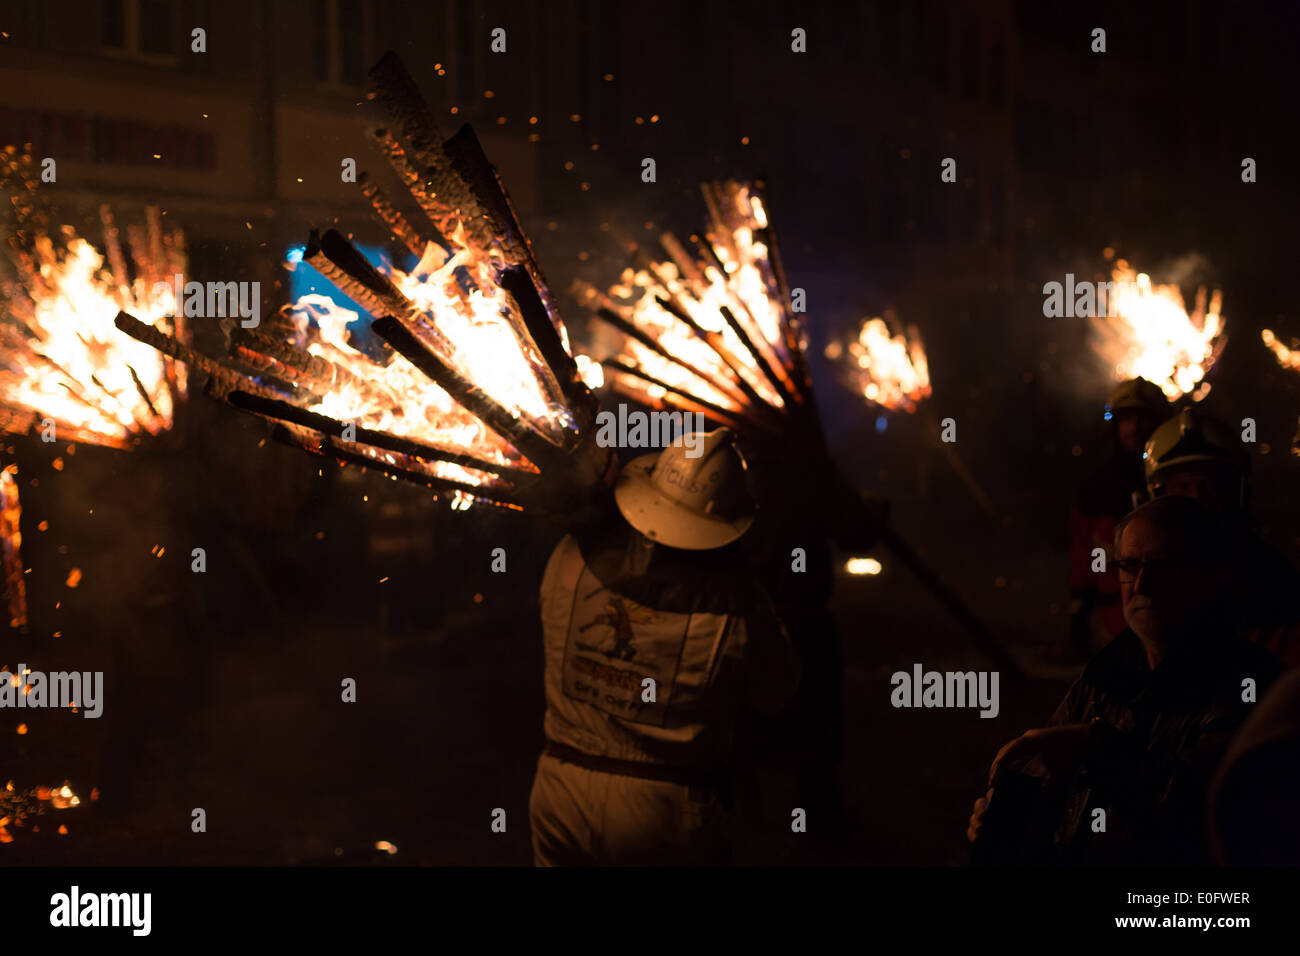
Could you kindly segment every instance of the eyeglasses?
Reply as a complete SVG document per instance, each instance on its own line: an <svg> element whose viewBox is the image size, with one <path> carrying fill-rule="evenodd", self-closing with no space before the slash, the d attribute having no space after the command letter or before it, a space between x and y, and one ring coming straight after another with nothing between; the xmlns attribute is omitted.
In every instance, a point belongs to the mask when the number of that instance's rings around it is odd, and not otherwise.
<svg viewBox="0 0 1300 956"><path fill-rule="evenodd" d="M1190 558L1180 557L1162 557L1141 559L1135 558L1123 558L1112 563L1121 578L1130 581L1135 580L1139 573L1145 570L1150 574L1160 575L1170 570L1181 570L1194 566L1195 562Z"/></svg>

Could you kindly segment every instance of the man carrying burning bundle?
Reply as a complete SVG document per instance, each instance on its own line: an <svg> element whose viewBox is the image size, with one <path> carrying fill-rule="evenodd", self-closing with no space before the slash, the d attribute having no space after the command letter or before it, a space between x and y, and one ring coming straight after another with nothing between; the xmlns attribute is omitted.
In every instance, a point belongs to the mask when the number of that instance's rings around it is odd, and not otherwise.
<svg viewBox="0 0 1300 956"><path fill-rule="evenodd" d="M744 463L732 446L732 433L724 428L696 438L699 455L691 458L684 442L634 460L624 470L613 493L618 514L563 539L549 561L540 592L545 650L546 748L539 762L530 802L535 860L540 865L724 864L730 860L730 767L737 730L748 710L777 715L787 705L799 684L799 662L785 631L746 565L739 543L754 522L754 506L745 487Z"/></svg>

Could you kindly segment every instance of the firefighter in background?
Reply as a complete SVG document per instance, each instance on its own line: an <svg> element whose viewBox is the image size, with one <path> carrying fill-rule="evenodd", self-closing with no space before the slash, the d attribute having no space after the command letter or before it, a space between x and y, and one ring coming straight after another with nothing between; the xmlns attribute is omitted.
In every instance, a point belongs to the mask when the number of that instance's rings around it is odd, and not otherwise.
<svg viewBox="0 0 1300 956"><path fill-rule="evenodd" d="M1300 663L1300 575L1290 561L1261 535L1251 513L1251 462L1239 432L1193 408L1186 408L1159 426L1146 442L1143 458L1146 484L1150 496L1177 495L1198 498L1232 529L1237 538L1234 545L1241 557L1236 568L1239 603L1243 610L1241 636L1276 655L1287 667Z"/></svg>
<svg viewBox="0 0 1300 956"><path fill-rule="evenodd" d="M1143 448L1149 437L1171 409L1159 386L1138 377L1121 383L1113 389L1105 405L1105 419L1112 424L1113 446L1111 457L1085 480L1072 503L1069 520L1070 636L1078 652L1090 656L1125 629L1118 579L1111 563L1116 523L1147 496L1143 468ZM1101 547L1106 553L1105 571L1094 571L1094 550Z"/></svg>
<svg viewBox="0 0 1300 956"><path fill-rule="evenodd" d="M695 458L681 441L659 453L639 457L625 467L613 491L617 510L560 541L546 568L540 594L545 657L545 740L530 798L534 858L538 865L704 865L730 862L732 743L752 713L778 714L787 708L800 682L799 658L739 543L756 518L741 459L726 428L698 437Z"/></svg>

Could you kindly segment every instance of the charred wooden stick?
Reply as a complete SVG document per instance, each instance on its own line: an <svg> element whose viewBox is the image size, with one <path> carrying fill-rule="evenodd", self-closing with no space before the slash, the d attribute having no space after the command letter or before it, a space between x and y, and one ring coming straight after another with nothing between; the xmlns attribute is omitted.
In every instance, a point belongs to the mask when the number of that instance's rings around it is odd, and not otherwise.
<svg viewBox="0 0 1300 956"><path fill-rule="evenodd" d="M575 361L566 349L535 284L534 278L522 267L513 267L503 271L497 282L514 300L524 321L525 326L547 367L553 372L563 396L572 405L578 406L590 402L590 391L582 381Z"/></svg>
<svg viewBox="0 0 1300 956"><path fill-rule="evenodd" d="M273 358L239 345L233 345L230 351L230 357L240 365L248 367L256 377L275 379L274 386L280 388L305 404L315 404L322 400L325 393L319 392L304 384L302 375L298 370Z"/></svg>
<svg viewBox="0 0 1300 956"><path fill-rule="evenodd" d="M775 232L771 225L771 210L765 184L759 182L756 186L768 218L768 225L763 231L764 243L768 250L768 257L780 302L782 313L786 319L782 328L787 351L791 358L795 382L807 404L815 404L812 379L800 338L804 322L793 312L790 290L784 269Z"/></svg>
<svg viewBox="0 0 1300 956"><path fill-rule="evenodd" d="M395 127L397 152L391 148L393 144L382 144L390 161L397 160L412 166L418 178L412 193L430 218L448 238L454 231L454 220L459 220L477 252L484 253L505 224L503 216L490 205L490 189L476 189L467 171L481 168L472 153L478 143L471 130L466 143L464 130L454 138L458 143L445 142L434 115L398 57L390 51L369 72L371 89L368 96L380 105ZM525 260L506 256L515 265Z"/></svg>
<svg viewBox="0 0 1300 956"><path fill-rule="evenodd" d="M388 50L368 72L370 83L368 98L376 102L395 123L398 132L410 147L416 163L421 166L436 165L442 157L441 144L444 139L434 115L396 53Z"/></svg>
<svg viewBox="0 0 1300 956"><path fill-rule="evenodd" d="M513 265L528 265L531 274L530 254L524 243L518 223L513 221L513 216L495 177L495 169L487 158L473 129L467 123L451 138L444 143L442 148L452 171L461 182L481 211L483 231L491 232L489 243L495 241L500 247L507 262Z"/></svg>
<svg viewBox="0 0 1300 956"><path fill-rule="evenodd" d="M701 190L709 215L710 220L714 227L714 235L709 237L711 242L724 248L734 263L740 258L734 243L730 221L731 216L725 216L720 204L726 198L722 190L716 187L714 183L706 181L701 183Z"/></svg>
<svg viewBox="0 0 1300 956"><path fill-rule="evenodd" d="M276 393L248 380L246 376L222 362L204 355L150 326L124 311L120 311L115 320L116 327L121 331L171 357L205 372L226 391L238 388L271 398L279 397Z"/></svg>
<svg viewBox="0 0 1300 956"><path fill-rule="evenodd" d="M721 305L719 309L725 320L754 360L754 365L760 370L788 408L793 406L795 402L782 377L778 375L762 351L757 347L748 333L727 306Z"/></svg>
<svg viewBox="0 0 1300 956"><path fill-rule="evenodd" d="M656 295L656 301L660 306L686 324L693 332L713 349L735 377L735 383L749 402L757 409L770 409L776 413L768 401L761 397L746 378L738 359L733 353L722 334L700 326L689 314L670 299Z"/></svg>
<svg viewBox="0 0 1300 956"><path fill-rule="evenodd" d="M103 229L103 234L114 284L113 295L118 304L122 305L122 289L131 287L121 248L118 230L108 204L103 202L98 209Z"/></svg>
<svg viewBox="0 0 1300 956"><path fill-rule="evenodd" d="M455 233L460 220L450 202L451 190L441 190L432 167L422 164L412 156L395 131L385 127L368 130L368 135L444 242ZM445 172L440 178L447 178Z"/></svg>
<svg viewBox="0 0 1300 956"><path fill-rule="evenodd" d="M535 478L537 473L481 459L475 456L450 450L356 425L354 444L364 444L401 454L430 461L440 461L494 474L511 482ZM285 421L325 434L341 438L347 426L345 422L306 410L282 400L265 398L240 390L230 392L226 400L236 408L271 419Z"/></svg>
<svg viewBox="0 0 1300 956"><path fill-rule="evenodd" d="M661 389L674 397L673 403L686 410L701 412L735 428L743 428L756 424L760 427L766 427L763 423L746 418L743 413L724 408L670 384L640 369L614 359L607 359L600 364L616 373L631 377Z"/></svg>
<svg viewBox="0 0 1300 956"><path fill-rule="evenodd" d="M460 491L495 504L517 508L513 498L493 489L441 477L380 460L348 449L331 437L310 434L287 424L279 424L271 436L276 440L316 455L362 466L394 477L439 491Z"/></svg>
<svg viewBox="0 0 1300 956"><path fill-rule="evenodd" d="M261 331L245 329L237 326L231 329L232 346L246 353L254 353L274 360L276 364L285 367L284 372L291 376L288 380L296 384L304 383L320 394L341 388L356 390L369 400L385 405L392 404L388 398L352 372L323 357L310 354ZM247 360L247 355L241 355L241 359Z"/></svg>
<svg viewBox="0 0 1300 956"><path fill-rule="evenodd" d="M612 311L602 307L594 313L595 317L609 325L626 336L638 342L667 361L687 371L730 399L740 404L743 400L743 392L738 393L732 382L721 383L693 364L672 354L650 335Z"/></svg>
<svg viewBox="0 0 1300 956"><path fill-rule="evenodd" d="M536 291L553 322L559 314L558 304L553 297L530 242L520 223L512 202L497 169L488 159L472 127L466 124L444 147L454 170L470 188L492 218L496 237L501 245L506 261L526 268L536 287Z"/></svg>
<svg viewBox="0 0 1300 956"><path fill-rule="evenodd" d="M401 322L390 316L383 316L372 323L373 330L409 361L500 436L513 444L526 457L544 471L557 464L562 456L560 450L499 404L482 389L450 366L421 342Z"/></svg>
<svg viewBox="0 0 1300 956"><path fill-rule="evenodd" d="M417 311L416 307L343 236L331 228L322 237L313 230L303 258L374 316L393 314L407 316Z"/></svg>
<svg viewBox="0 0 1300 956"><path fill-rule="evenodd" d="M126 366L131 376L132 380L139 395L143 400L151 413L156 420L160 416L135 369L128 363Z"/></svg>
<svg viewBox="0 0 1300 956"><path fill-rule="evenodd" d="M154 204L146 207L146 239L149 250L149 263L159 269L172 264L170 257L165 255L162 234L160 208ZM169 279L169 276L158 276L159 279Z"/></svg>
<svg viewBox="0 0 1300 956"><path fill-rule="evenodd" d="M398 239L417 259L423 255L427 242L401 212L394 207L385 194L369 177L366 173L362 172L358 177L358 183L363 194L394 237Z"/></svg>
<svg viewBox="0 0 1300 956"><path fill-rule="evenodd" d="M663 232L660 237L661 244L673 260L684 277L691 283L704 283L705 279L696 262L690 258L685 249L675 235L670 232Z"/></svg>

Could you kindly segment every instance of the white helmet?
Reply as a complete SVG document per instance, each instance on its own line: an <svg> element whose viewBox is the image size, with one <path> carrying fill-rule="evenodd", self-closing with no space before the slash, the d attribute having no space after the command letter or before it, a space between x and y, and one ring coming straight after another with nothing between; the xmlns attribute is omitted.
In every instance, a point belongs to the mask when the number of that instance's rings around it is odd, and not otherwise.
<svg viewBox="0 0 1300 956"><path fill-rule="evenodd" d="M689 449L683 436L659 453L640 456L624 467L615 488L615 500L621 513L631 526L656 543L687 550L718 549L740 538L754 521L754 505L744 484L744 462L732 444L733 432L723 427L711 433L694 435Z"/></svg>

